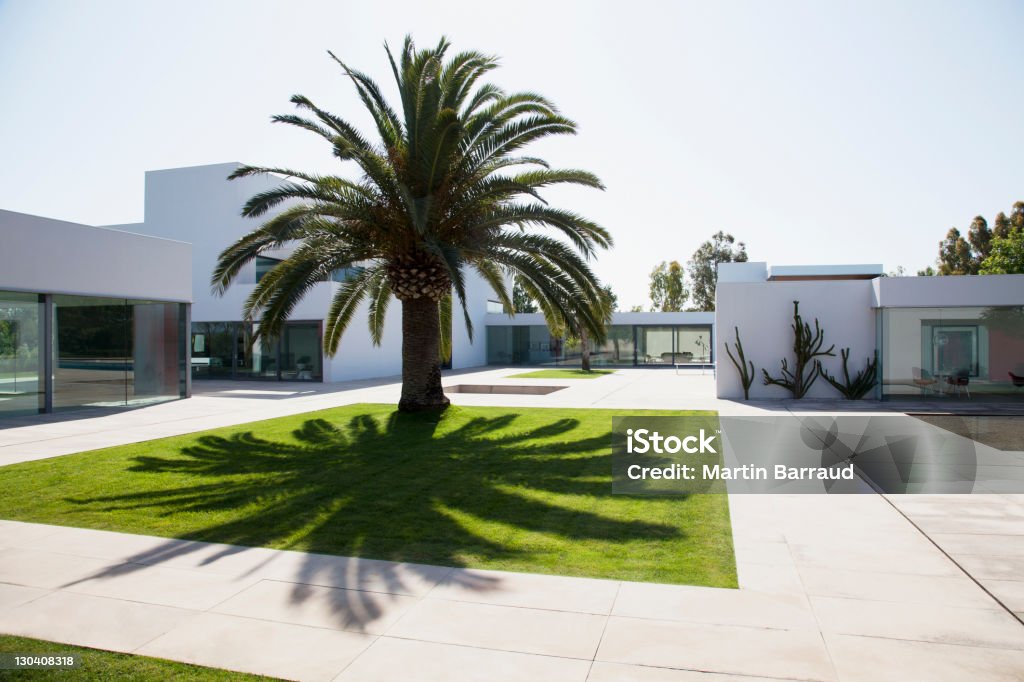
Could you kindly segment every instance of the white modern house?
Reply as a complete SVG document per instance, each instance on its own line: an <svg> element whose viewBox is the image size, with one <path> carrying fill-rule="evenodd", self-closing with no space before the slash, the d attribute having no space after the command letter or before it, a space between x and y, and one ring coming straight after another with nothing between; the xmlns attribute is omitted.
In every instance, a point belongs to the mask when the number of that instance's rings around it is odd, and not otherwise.
<svg viewBox="0 0 1024 682"><path fill-rule="evenodd" d="M1001 275L938 277L883 277L881 265L817 266L770 266L762 262L720 264L716 295L717 397L743 398L741 378L724 350L727 343L733 348L737 328L748 360L754 363L757 375L749 393L752 399L790 398L786 389L762 383L762 368L778 376L782 358L793 358L793 302L799 300L801 317L813 327L817 319L824 334L825 347L835 344L836 358L823 358L823 365L832 375L841 375L840 348L850 348L850 374L863 369L869 359L877 356L879 382L871 399L922 399L973 398L999 401L1024 399L1024 275ZM812 398L839 398L832 386L820 379L806 396Z"/></svg>
<svg viewBox="0 0 1024 682"><path fill-rule="evenodd" d="M330 382L400 375L401 366L400 306L390 306L382 345L371 344L365 311L351 323L334 358L323 353L324 315L346 271L337 272L304 297L280 338L252 340L260 322L242 320L243 303L259 280L288 252L267 254L248 266L223 297L211 293L210 276L221 251L257 224L240 216L241 206L254 194L274 187L281 178L253 177L228 182L227 177L239 164L231 163L146 172L144 219L138 223L95 227L0 210L0 416L92 405L134 405L189 396L192 382L216 378ZM607 340L592 347L592 364L611 367L716 367L716 393L720 398L743 398L740 376L724 351L738 329L747 355L757 368L750 398L771 399L790 397L784 389L762 384L761 369L777 376L782 358L792 358L792 302L798 301L805 321L819 320L827 345L850 349L851 373L877 356L880 381L871 397L884 399L982 396L988 400L1024 400L1024 276L885 278L880 265L779 266L750 262L720 265L715 312L615 313ZM467 301L476 336L471 342L462 315L454 315L452 367L532 365L579 366L581 348L551 332L540 314L505 315L489 285L474 273L467 273ZM818 380L807 397L839 398L834 388ZM841 372L839 358L824 358L825 368L837 376Z"/></svg>
<svg viewBox="0 0 1024 682"><path fill-rule="evenodd" d="M295 309L281 338L250 343L255 325L242 320L242 306L259 279L279 261L268 255L247 266L223 297L211 293L210 276L221 251L260 223L240 216L240 208L251 196L276 186L282 179L268 176L226 180L239 164L229 163L146 172L145 180L145 209L143 222L109 226L124 231L190 242L193 247L191 286L192 312L191 364L193 379L220 378L329 382L398 375L401 370L401 325L399 305L389 306L382 345L375 347L371 342L364 307L346 332L334 358L325 356L322 349L324 318L331 300L346 273L340 272L311 291ZM484 325L489 299L495 298L488 285L475 274L467 274L468 307L477 335L475 344L469 341L463 316L454 315L452 368L485 365Z"/></svg>
<svg viewBox="0 0 1024 682"><path fill-rule="evenodd" d="M190 394L187 347L192 273L192 247L187 243L0 210L0 417L93 405L114 406L136 405L185 397Z"/></svg>

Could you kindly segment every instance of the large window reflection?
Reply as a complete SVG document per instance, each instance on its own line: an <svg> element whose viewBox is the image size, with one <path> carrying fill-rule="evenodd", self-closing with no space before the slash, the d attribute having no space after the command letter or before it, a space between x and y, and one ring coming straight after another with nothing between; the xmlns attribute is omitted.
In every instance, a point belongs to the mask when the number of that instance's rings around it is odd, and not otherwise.
<svg viewBox="0 0 1024 682"><path fill-rule="evenodd" d="M44 350L43 337L44 307L41 295L11 292L0 292L0 416L36 413L44 407Z"/></svg>
<svg viewBox="0 0 1024 682"><path fill-rule="evenodd" d="M712 327L708 325L693 326L675 325L611 325L604 343L591 343L591 364L595 366L672 366L686 364L708 364L712 362ZM496 365L538 365L577 366L581 364L582 348L579 341L568 340L552 336L546 325L488 325L487 330L487 362Z"/></svg>
<svg viewBox="0 0 1024 682"><path fill-rule="evenodd" d="M304 381L323 381L321 330L320 322L288 322L280 338L257 337L258 325L245 322L193 322L191 338L192 350L192 375L194 379L250 379Z"/></svg>
<svg viewBox="0 0 1024 682"><path fill-rule="evenodd" d="M887 398L937 399L996 396L1000 398L1024 399L1024 307L936 307L932 308L888 308L881 311L881 340L882 394Z"/></svg>
<svg viewBox="0 0 1024 682"><path fill-rule="evenodd" d="M109 406L126 404L128 397L130 316L124 299L115 299L58 295L53 297L55 318L53 350L54 355L53 404L55 409L84 406Z"/></svg>

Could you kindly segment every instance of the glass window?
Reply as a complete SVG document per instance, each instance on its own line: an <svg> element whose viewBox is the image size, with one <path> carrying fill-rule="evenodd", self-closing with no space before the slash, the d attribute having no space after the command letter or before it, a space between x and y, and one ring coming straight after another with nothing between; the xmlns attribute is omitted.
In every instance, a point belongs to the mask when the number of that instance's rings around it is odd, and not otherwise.
<svg viewBox="0 0 1024 682"><path fill-rule="evenodd" d="M271 258L264 256L257 256L255 260L255 281L258 282L275 267L282 262L282 259Z"/></svg>
<svg viewBox="0 0 1024 682"><path fill-rule="evenodd" d="M932 308L885 308L881 312L880 351L882 394L884 398L939 399L969 395L995 399L1024 399L1024 382L1014 378L1024 376L1024 307L936 307Z"/></svg>
<svg viewBox="0 0 1024 682"><path fill-rule="evenodd" d="M665 326L642 326L637 328L637 356L638 364L647 365L673 364L674 327Z"/></svg>
<svg viewBox="0 0 1024 682"><path fill-rule="evenodd" d="M185 360L183 327L184 321L184 308L183 304L145 301L128 301L127 312L130 327L129 344L129 363L127 381L127 400L129 404L140 404L184 397L184 364Z"/></svg>
<svg viewBox="0 0 1024 682"><path fill-rule="evenodd" d="M313 381L322 381L322 368L321 335L319 323L290 323L286 325L280 341L281 380Z"/></svg>
<svg viewBox="0 0 1024 682"><path fill-rule="evenodd" d="M342 283L346 281L363 270L363 268L359 266L354 266L350 265L342 268L337 269L331 272L326 281L332 281Z"/></svg>
<svg viewBox="0 0 1024 682"><path fill-rule="evenodd" d="M614 325L609 328L607 338L603 344L592 344L591 353L591 363L595 366L601 365L612 366L632 366L634 362L635 349L633 329L632 325Z"/></svg>
<svg viewBox="0 0 1024 682"><path fill-rule="evenodd" d="M110 406L126 404L128 397L130 355L129 342L131 319L124 299L117 299L58 295L53 297L55 321L53 339L54 371L53 382L54 386L53 403L55 410L85 406Z"/></svg>
<svg viewBox="0 0 1024 682"><path fill-rule="evenodd" d="M711 362L711 327L677 327L675 333L675 364L691 363L696 364L707 364Z"/></svg>
<svg viewBox="0 0 1024 682"><path fill-rule="evenodd" d="M235 324L227 322L193 322L192 327L192 374L194 379L219 378L230 378L232 374L234 340L236 333Z"/></svg>
<svg viewBox="0 0 1024 682"><path fill-rule="evenodd" d="M36 413L44 408L44 356L45 350L43 325L44 321L44 305L40 295L10 292L0 292L0 416Z"/></svg>

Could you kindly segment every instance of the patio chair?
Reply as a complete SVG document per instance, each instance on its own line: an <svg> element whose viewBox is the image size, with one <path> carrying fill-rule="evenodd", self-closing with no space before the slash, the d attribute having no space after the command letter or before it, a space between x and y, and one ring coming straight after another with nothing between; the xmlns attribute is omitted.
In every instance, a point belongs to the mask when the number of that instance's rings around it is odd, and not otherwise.
<svg viewBox="0 0 1024 682"><path fill-rule="evenodd" d="M1008 372L1008 374L1014 387L1024 387L1024 376L1018 376L1012 372Z"/></svg>
<svg viewBox="0 0 1024 682"><path fill-rule="evenodd" d="M913 383L922 389L922 393L929 389L936 390L937 379L929 372L919 367L912 367L913 377Z"/></svg>
<svg viewBox="0 0 1024 682"><path fill-rule="evenodd" d="M947 377L946 382L951 386L953 391L958 395L962 392L966 392L967 397L970 399L969 384L969 373L967 369L957 369Z"/></svg>

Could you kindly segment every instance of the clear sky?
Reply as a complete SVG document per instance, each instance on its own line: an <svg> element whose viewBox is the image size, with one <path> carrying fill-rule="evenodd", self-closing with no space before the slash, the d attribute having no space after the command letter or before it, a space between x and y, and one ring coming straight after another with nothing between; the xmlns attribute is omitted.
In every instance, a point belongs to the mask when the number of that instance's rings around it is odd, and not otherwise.
<svg viewBox="0 0 1024 682"><path fill-rule="evenodd" d="M457 49L477 49L502 56L503 67L491 78L505 89L532 89L547 95L580 124L579 136L545 143L534 151L556 164L593 170L607 183L607 192L566 190L548 196L555 203L582 212L610 228L618 245L598 261L597 272L614 286L623 307L646 302L647 272L662 259L686 260L700 243L720 228L746 241L751 258L779 264L877 262L914 271L933 262L939 241L954 224L964 230L976 213L991 218L1024 197L1024 4L1018 1L906 2L595 2L367 1L303 2L0 0L0 207L99 225L142 220L144 170L230 161L338 172L325 144L307 133L268 122L271 114L290 112L289 95L302 92L324 107L365 125L357 99L325 54L327 49L391 86L382 44L399 45L407 32L424 45L447 33Z"/></svg>

